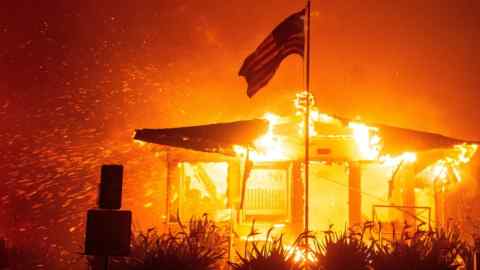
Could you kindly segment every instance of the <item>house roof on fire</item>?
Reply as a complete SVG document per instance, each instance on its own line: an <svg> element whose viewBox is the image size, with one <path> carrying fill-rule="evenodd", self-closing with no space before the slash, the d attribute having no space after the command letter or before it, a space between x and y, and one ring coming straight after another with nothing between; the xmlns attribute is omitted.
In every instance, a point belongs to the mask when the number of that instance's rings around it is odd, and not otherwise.
<svg viewBox="0 0 480 270"><path fill-rule="evenodd" d="M161 145L169 146L198 151L207 152L219 153L232 156L236 154L233 149L233 145L239 145L247 147L254 147L254 141L263 135L268 131L268 121L261 119L248 120L184 127L157 129L136 129L134 137L135 140ZM378 129L378 134L382 139L383 144L382 153L387 154L396 154L409 151L413 152L449 148L459 144L467 143L478 144L478 142L453 138L433 133L372 123L364 123ZM335 117L345 124L352 120L345 118Z"/></svg>
<svg viewBox="0 0 480 270"><path fill-rule="evenodd" d="M150 143L182 148L192 150L207 152L219 153L229 155L234 155L233 145L252 146L255 139L266 133L268 129L268 121L260 119L222 123L185 127L158 129L140 129L135 131L134 139Z"/></svg>

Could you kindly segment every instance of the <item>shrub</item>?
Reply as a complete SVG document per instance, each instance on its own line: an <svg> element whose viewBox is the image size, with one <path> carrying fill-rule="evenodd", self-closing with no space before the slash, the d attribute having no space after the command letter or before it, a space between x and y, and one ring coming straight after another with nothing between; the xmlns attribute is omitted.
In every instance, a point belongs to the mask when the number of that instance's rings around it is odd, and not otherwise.
<svg viewBox="0 0 480 270"><path fill-rule="evenodd" d="M466 243L461 240L459 230L450 230L426 231L417 230L412 237L403 232L399 239L395 238L387 244L377 245L377 250L373 262L373 266L375 270L402 270L406 269L433 270L454 270L458 268L459 264L457 260L461 255L465 256L467 249Z"/></svg>
<svg viewBox="0 0 480 270"><path fill-rule="evenodd" d="M178 232L170 232L163 234L159 234L155 229L151 229L146 232L140 234L133 240L131 256L127 258L117 258L113 259L110 265L112 270L174 270L178 269L187 270L206 270L217 269L220 263L225 257L226 244L227 242L221 233L219 228L205 216L199 219L192 218L187 227L179 222L180 228Z"/></svg>
<svg viewBox="0 0 480 270"><path fill-rule="evenodd" d="M313 241L314 245L313 252L315 259L310 268L312 269L325 270L368 270L370 265L373 254L372 247L365 244L364 239L365 228L361 233L357 234L351 231L338 234L330 230L326 232L323 241L320 241L315 238Z"/></svg>
<svg viewBox="0 0 480 270"><path fill-rule="evenodd" d="M234 270L298 270L302 269L300 265L296 263L292 255L284 245L283 240L283 235L274 238L271 234L272 228L267 232L266 240L262 243L255 241L249 241L251 237L255 236L254 230L252 228L252 232L246 239L244 255L242 255L237 251L236 253L238 258L238 262L230 262L230 264Z"/></svg>

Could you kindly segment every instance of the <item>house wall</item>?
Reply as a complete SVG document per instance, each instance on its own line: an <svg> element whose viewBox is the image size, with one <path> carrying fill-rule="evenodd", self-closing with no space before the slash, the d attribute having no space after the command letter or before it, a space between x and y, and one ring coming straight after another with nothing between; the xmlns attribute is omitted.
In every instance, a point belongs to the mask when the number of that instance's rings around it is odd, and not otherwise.
<svg viewBox="0 0 480 270"><path fill-rule="evenodd" d="M335 229L341 230L348 225L348 219L349 209L348 201L349 189L348 172L344 164L329 164L317 162L312 162L310 169L310 205L309 209L310 223L310 229L317 231L324 231L329 229L332 224Z"/></svg>
<svg viewBox="0 0 480 270"><path fill-rule="evenodd" d="M359 165L361 169L361 180L355 184L360 186L360 190L349 181L349 173L347 163L336 163L312 162L310 172L310 229L318 231L324 231L332 225L339 231L352 224L350 197L352 188L360 195L361 203L359 209L360 217L356 217L356 222L373 221L373 206L386 206L391 205L400 206L396 208L382 207L376 208L375 220L387 223L395 220L399 226L403 226L404 220L418 225L420 221L411 218L411 215L415 215L426 222L430 219L432 225L441 224L438 219L446 220L449 216L458 215L458 211L453 214L452 209L446 209L444 214L435 203L435 193L432 184L416 178L411 167L406 166L397 173L392 182L392 175L396 167L378 163L363 163ZM164 157L157 175L159 180L156 193L159 197L159 206L150 210L158 211L156 216L152 216L151 220L156 224L160 223L165 224L167 213L167 203L178 190L172 190L168 184L179 180L179 159ZM287 228L296 235L303 230L304 212L303 193L304 182L301 162L291 164L291 217ZM241 160L228 160L228 195L229 199L227 209L238 209L240 201L243 166ZM447 196L444 201L439 201L442 207L450 202L458 201L458 197ZM176 215L176 206L170 205L169 213L171 218ZM402 206L420 206L425 208L413 209L403 209ZM191 162L199 162L198 158ZM241 221L235 218L235 222ZM221 161L215 158L216 162Z"/></svg>

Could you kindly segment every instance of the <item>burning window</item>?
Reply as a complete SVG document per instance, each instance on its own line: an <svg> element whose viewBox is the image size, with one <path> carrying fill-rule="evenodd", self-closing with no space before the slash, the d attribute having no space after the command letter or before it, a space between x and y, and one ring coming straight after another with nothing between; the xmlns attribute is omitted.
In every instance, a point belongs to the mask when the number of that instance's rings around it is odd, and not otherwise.
<svg viewBox="0 0 480 270"><path fill-rule="evenodd" d="M251 172L245 188L245 194L244 217L246 221L256 220L261 221L276 221L283 222L289 220L289 207L291 170L288 164L284 163L257 163Z"/></svg>
<svg viewBox="0 0 480 270"><path fill-rule="evenodd" d="M170 202L170 211L178 211L182 220L187 220L194 216L198 217L207 214L213 219L218 220L226 220L230 218L227 209L227 187L228 165L226 162L201 162L195 163L183 162L178 165L178 182L171 184L170 191L176 191ZM175 217L171 213L170 217L170 221L175 221Z"/></svg>

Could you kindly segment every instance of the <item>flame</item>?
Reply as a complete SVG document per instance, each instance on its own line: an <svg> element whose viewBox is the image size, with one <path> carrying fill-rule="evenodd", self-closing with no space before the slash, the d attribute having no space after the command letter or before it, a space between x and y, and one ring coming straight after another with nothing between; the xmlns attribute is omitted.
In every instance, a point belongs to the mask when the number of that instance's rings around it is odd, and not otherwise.
<svg viewBox="0 0 480 270"><path fill-rule="evenodd" d="M263 136L254 142L254 150L250 149L249 158L254 161L276 161L292 159L296 149L292 149L293 146L288 144L285 137L275 133L275 127L281 123L281 117L272 113L267 113L262 117L267 120L269 124L267 133ZM296 123L298 135L303 136L305 131L304 126L304 118L306 107L306 99L309 98L310 113L309 116L309 136L312 137L319 135L315 127L317 123L336 125L340 125L341 121L325 113L321 113L315 105L315 101L312 94L305 91L296 94L294 101L294 105L296 109L296 113L298 123ZM377 135L378 128L369 126L358 121L353 121L348 124L348 128L352 130L351 138L355 141L357 149L360 154L360 158L367 160L374 160L379 157L381 149L381 138ZM236 154L242 157L246 157L247 150L244 146L236 145L232 148Z"/></svg>
<svg viewBox="0 0 480 270"><path fill-rule="evenodd" d="M296 115L301 117L303 119L298 124L298 131L299 135L303 136L305 131L305 123L303 120L306 113L307 103L307 97L309 100L309 137L315 136L318 134L315 128L315 123L322 120L328 122L333 120L333 118L325 114L320 114L318 110L315 106L315 101L314 96L310 93L306 91L298 92L294 101L294 106L296 110Z"/></svg>
<svg viewBox="0 0 480 270"><path fill-rule="evenodd" d="M292 257L295 262L314 262L317 260L315 256L311 250L309 249L306 250L305 248L297 246L286 245L285 248L290 257Z"/></svg>
<svg viewBox="0 0 480 270"><path fill-rule="evenodd" d="M479 146L475 144L468 144L464 143L464 144L455 145L452 150L450 154L446 157L437 161L426 169L431 176L430 178L432 182L439 181L442 183L447 183L449 178L449 169L451 169L450 171L458 182L462 182L461 167L469 163L476 152Z"/></svg>
<svg viewBox="0 0 480 270"><path fill-rule="evenodd" d="M278 125L280 117L272 113L268 113L263 116L269 123L268 130L266 134L258 139L254 142L255 148L261 151L258 153L254 152L252 158L255 160L281 160L287 158L286 148L283 144L281 139L279 135L275 134L274 130L276 125Z"/></svg>
<svg viewBox="0 0 480 270"><path fill-rule="evenodd" d="M134 141L133 139L134 144L139 145L137 146L142 147L146 145L146 142L139 140L134 139Z"/></svg>
<svg viewBox="0 0 480 270"><path fill-rule="evenodd" d="M320 136L344 138L348 140L353 140L358 154L358 159L372 161L376 160L388 166L396 166L401 163L415 163L417 160L417 153L413 152L405 152L395 156L381 154L382 150L382 139L379 135L379 128L367 124L357 120L349 122L346 127L351 131L346 135L328 135L320 134L316 128L316 124L333 125L343 126L340 120L325 113L320 112L315 105L315 100L312 94L305 91L296 94L294 101L294 106L296 110L296 118L288 118L288 122L294 119L293 125L296 127L297 135L287 134L282 135L275 132L278 125L286 123L285 119L273 113L267 113L262 117L267 120L269 124L267 133L255 141L253 149L249 149L249 157L253 162L264 161L277 161L297 159L302 151L302 145L289 144L287 139L300 141L304 134L304 119L307 102L307 97L309 100L310 111L309 118L309 137ZM478 146L474 144L460 144L454 146L449 156L436 162L427 168L431 179L441 179L441 181L447 181L449 172L452 171L456 179L461 180L461 173L460 166L469 163L477 150ZM247 153L247 148L237 145L233 148L238 156L245 157Z"/></svg>
<svg viewBox="0 0 480 270"><path fill-rule="evenodd" d="M336 119L329 115L324 113L318 113L318 117L317 117L320 122L328 124L329 123L333 123L337 120Z"/></svg>
<svg viewBox="0 0 480 270"><path fill-rule="evenodd" d="M471 159L476 152L478 148L478 145L474 144L468 144L464 143L464 144L455 145L453 149L455 155L452 157L448 157L445 159L447 163L449 163L453 165L453 166L457 166L468 163L472 160Z"/></svg>
<svg viewBox="0 0 480 270"><path fill-rule="evenodd" d="M397 166L401 163L415 163L417 159L417 154L413 152L405 152L397 156L384 155L379 158L379 161L388 166Z"/></svg>
<svg viewBox="0 0 480 270"><path fill-rule="evenodd" d="M281 118L277 115L272 113L267 113L262 117L268 121L268 129L266 134L258 139L254 141L255 150L250 150L249 155L249 159L255 161L272 161L287 160L290 156L288 152L289 147L285 146L285 140L279 135L274 132L275 126L279 124ZM247 153L247 149L244 147L236 144L233 148L234 152L238 155L245 157Z"/></svg>
<svg viewBox="0 0 480 270"><path fill-rule="evenodd" d="M374 160L378 158L380 153L381 147L380 145L381 139L376 133L378 132L378 128L372 127L360 122L350 122L348 125L349 128L352 129L352 134L355 141L357 145L358 150L363 159L368 160Z"/></svg>
<svg viewBox="0 0 480 270"><path fill-rule="evenodd" d="M431 171L433 176L431 179L434 181L440 181L446 183L448 175L448 170L446 162L443 160L439 160L433 165L432 166Z"/></svg>

